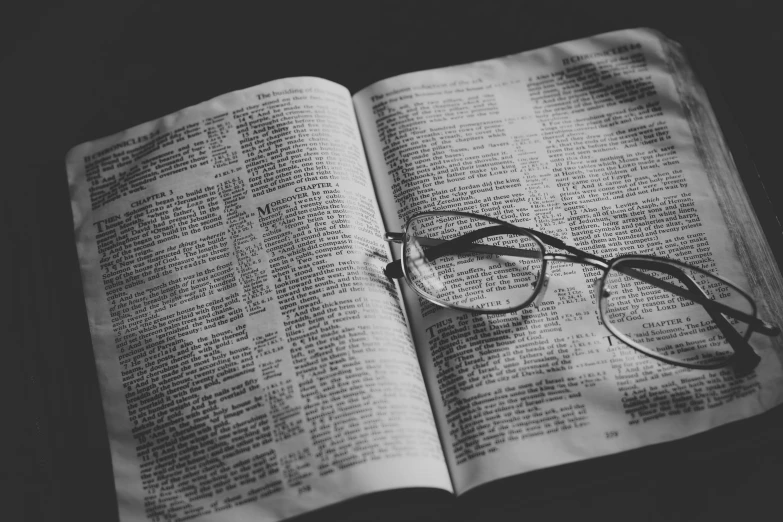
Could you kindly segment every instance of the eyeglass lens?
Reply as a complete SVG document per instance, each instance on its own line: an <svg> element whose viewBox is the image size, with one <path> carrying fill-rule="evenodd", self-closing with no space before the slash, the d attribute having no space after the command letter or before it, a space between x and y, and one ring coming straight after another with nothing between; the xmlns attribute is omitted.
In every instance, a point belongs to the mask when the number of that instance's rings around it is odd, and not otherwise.
<svg viewBox="0 0 783 522"><path fill-rule="evenodd" d="M712 301L721 303L753 316L753 305L742 293L713 276L678 263L653 263L640 257L618 263L608 272L601 301L604 320L611 330L625 340L638 345L653 354L671 361L701 366L721 365L735 353L726 335L726 328L730 326L743 337L747 331L748 325L739 320L708 311L705 307L692 300L641 280L632 274L644 274L673 285L691 295L703 295Z"/></svg>
<svg viewBox="0 0 783 522"><path fill-rule="evenodd" d="M406 234L404 247L405 257L404 261L409 281L423 294L447 305L488 311L504 310L519 306L533 298L539 279L542 275L543 251L539 244L529 236L484 219L452 214L426 214L413 219L409 224Z"/></svg>

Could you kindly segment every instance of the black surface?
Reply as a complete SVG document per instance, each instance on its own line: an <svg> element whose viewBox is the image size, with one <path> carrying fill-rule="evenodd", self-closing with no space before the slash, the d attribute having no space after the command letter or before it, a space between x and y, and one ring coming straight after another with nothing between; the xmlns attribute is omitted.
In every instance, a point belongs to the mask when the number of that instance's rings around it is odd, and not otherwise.
<svg viewBox="0 0 783 522"><path fill-rule="evenodd" d="M778 191L781 107L779 96L780 32L776 6L758 3L618 2L607 3L459 2L436 4L389 2L296 4L209 2L167 2L162 6L136 1L83 3L76 7L40 3L2 11L2 187L3 286L2 377L5 407L2 493L4 520L116 520L116 504L108 447L80 285L63 159L68 148L236 89L295 74L321 76L345 85L353 92L374 81L400 73L491 58L611 30L642 26L653 27L686 44L688 51L714 80L708 89L746 179L749 192L780 262L781 229L776 217L783 214ZM465 520L521 519L700 520L777 519L783 462L781 408L767 414L684 440L574 465L537 472L480 488L459 500L424 490L373 495L310 514L306 520L423 520L451 518ZM767 185L768 202L759 181Z"/></svg>

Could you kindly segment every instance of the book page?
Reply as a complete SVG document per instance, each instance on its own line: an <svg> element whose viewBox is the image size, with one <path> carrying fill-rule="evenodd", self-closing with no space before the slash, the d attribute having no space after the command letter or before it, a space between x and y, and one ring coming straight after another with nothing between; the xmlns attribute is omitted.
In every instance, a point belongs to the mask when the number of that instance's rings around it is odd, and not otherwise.
<svg viewBox="0 0 783 522"><path fill-rule="evenodd" d="M674 258L716 273L746 288L759 289L752 258L739 255L713 190L715 176L702 159L683 107L662 40L651 30L616 32L485 62L409 74L378 82L353 96L387 232L399 232L409 217L420 211L443 210L475 212L546 233L578 248L609 259L622 254L643 254ZM604 271L583 265L550 261L547 293L531 307L509 315L483 315L447 310L418 297L405 282L401 284L456 491L460 493L493 479L679 438L767 410L781 401L781 341L756 334L750 341L763 360L752 375L740 378L730 369L704 371L672 366L641 354L614 338L601 323L592 284ZM778 322L762 302L761 315ZM496 284L504 284L502 271L498 271ZM756 219L746 214L733 219ZM773 282L780 289L779 272Z"/></svg>
<svg viewBox="0 0 783 522"><path fill-rule="evenodd" d="M349 93L341 86L311 77L277 81L226 95L110 137L74 148L67 157L76 235L88 313L111 446L121 521L278 520L367 492L403 487L451 487L426 391L397 292L381 271L389 256Z"/></svg>

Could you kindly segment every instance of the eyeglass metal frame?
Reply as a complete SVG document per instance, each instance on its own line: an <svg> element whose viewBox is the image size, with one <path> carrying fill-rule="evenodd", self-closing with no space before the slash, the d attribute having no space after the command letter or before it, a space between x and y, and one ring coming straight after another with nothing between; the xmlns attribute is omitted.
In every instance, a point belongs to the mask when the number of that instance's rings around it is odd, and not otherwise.
<svg viewBox="0 0 783 522"><path fill-rule="evenodd" d="M451 211L428 211L415 214L408 219L405 225L405 232L391 232L385 234L385 241L403 244L401 258L388 264L385 269L387 277L395 279L404 278L408 284L417 294L436 305L453 310L481 314L509 314L527 307L536 300L548 280L546 270L548 261L568 262L592 266L603 270L603 275L594 282L600 321L611 334L628 346L652 358L681 367L697 369L714 369L731 366L739 373L750 372L761 360L747 341L754 331L769 336L776 336L781 332L778 327L757 317L757 306L754 299L745 291L726 279L696 266L663 257L630 254L606 259L571 246L559 239L544 233L515 225L490 217L472 213ZM520 249L472 243L477 240L502 233L511 233L529 238L540 247L540 272L531 296L520 304L505 309L484 309L461 306L427 294L414 283L403 260L407 259L409 242L405 240L414 221L426 216L452 216L478 219L494 223L502 230L495 233L479 233L482 229L446 240L427 238L431 246L446 251L435 256L464 252L505 254L520 257ZM666 357L634 341L605 319L606 297L604 286L613 269L620 272L693 301L703 306L726 338L734 353L724 361L708 364L695 364ZM750 303L752 310L750 314L710 299L693 279L683 272L682 267L716 279L736 291ZM637 270L616 267L628 262L651 263L655 269L669 274L683 282L688 290ZM741 320L749 326L743 336L724 318L722 314ZM562 250L569 253L547 253L545 245Z"/></svg>

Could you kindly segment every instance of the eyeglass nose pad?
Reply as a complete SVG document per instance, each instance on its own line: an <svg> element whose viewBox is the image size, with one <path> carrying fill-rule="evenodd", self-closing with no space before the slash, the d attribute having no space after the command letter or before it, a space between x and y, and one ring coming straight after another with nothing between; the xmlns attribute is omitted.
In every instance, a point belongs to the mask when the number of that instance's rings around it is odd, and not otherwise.
<svg viewBox="0 0 783 522"><path fill-rule="evenodd" d="M537 308L539 303L543 302L550 279L548 274L544 274L544 276L541 288L536 298L532 304Z"/></svg>
<svg viewBox="0 0 783 522"><path fill-rule="evenodd" d="M594 295L597 297L595 298L602 297L607 297L611 294L608 290L604 289L603 294L602 296L600 294L600 289L602 278L600 277L595 279L593 283L593 287Z"/></svg>

